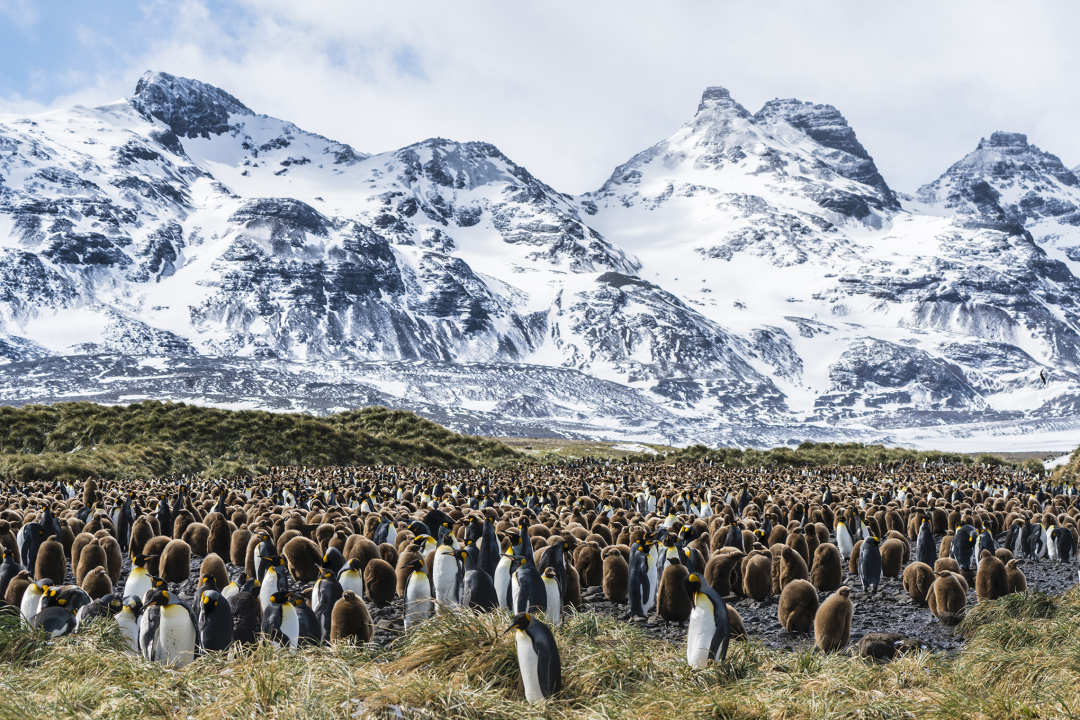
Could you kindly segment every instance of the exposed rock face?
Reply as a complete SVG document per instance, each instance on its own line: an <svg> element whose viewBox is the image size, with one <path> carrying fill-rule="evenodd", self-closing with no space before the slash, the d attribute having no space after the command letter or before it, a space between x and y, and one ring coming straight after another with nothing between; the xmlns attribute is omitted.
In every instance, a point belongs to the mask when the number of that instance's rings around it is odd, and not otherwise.
<svg viewBox="0 0 1080 720"><path fill-rule="evenodd" d="M707 88L693 117L677 132L619 166L599 190L576 198L558 192L488 143L432 139L372 156L252 110L218 87L161 73L146 73L127 102L0 122L0 362L33 381L0 384L3 400L24 402L60 396L108 400L147 396L325 411L369 401L412 408L469 431L618 435L682 442L773 444L808 438L912 439L948 426L958 433L1062 430L1080 410L1080 181L1059 160L1012 133L995 133L912 199L893 192L839 110L829 105L775 99L753 114L720 87Z"/></svg>

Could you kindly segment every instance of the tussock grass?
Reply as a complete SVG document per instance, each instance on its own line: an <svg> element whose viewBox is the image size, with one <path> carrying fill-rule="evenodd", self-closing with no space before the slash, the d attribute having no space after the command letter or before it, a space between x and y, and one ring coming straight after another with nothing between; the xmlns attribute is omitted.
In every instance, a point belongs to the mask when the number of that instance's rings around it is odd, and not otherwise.
<svg viewBox="0 0 1080 720"><path fill-rule="evenodd" d="M526 704L520 684L513 636L501 634L511 619L507 612L479 616L463 612L442 612L390 647L344 645L288 653L265 645L204 658L176 672L125 654L118 632L107 623L90 627L84 635L48 643L18 627L0 624L0 719L30 717L121 718L393 718L556 718L560 719L763 718L778 720L821 718L911 719L1074 717L1080 714L1080 592L1058 597L1028 595L973 606L961 627L970 642L956 658L922 652L882 665L866 662L850 654L790 653L768 650L756 642L732 642L727 661L699 671L686 667L684 647L651 638L635 624L591 614L570 614L555 631L563 659L564 691L543 704Z"/></svg>

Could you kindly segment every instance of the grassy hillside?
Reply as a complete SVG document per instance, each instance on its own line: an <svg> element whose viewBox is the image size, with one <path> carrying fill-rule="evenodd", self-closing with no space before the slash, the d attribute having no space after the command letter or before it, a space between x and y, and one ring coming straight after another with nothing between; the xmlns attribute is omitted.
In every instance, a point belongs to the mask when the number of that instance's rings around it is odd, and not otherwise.
<svg viewBox="0 0 1080 720"><path fill-rule="evenodd" d="M111 624L92 625L85 634L47 643L22 630L14 617L0 617L0 705L0 720L29 717L131 718L148 717L212 719L245 717L364 718L562 718L566 720L613 718L786 718L930 718L936 720L1055 717L1077 717L1080 708L1080 596L1075 589L1061 597L1016 594L972 607L960 628L969 642L956 657L922 652L879 666L847 652L830 655L767 650L755 642L733 641L727 662L700 671L686 667L685 646L651 638L635 625L590 614L572 615L554 631L562 656L564 691L539 705L526 705L519 684L514 639L501 633L510 620L507 612L478 616L457 611L442 613L393 648L341 646L290 653L266 646L203 658L177 672L122 653L119 631Z"/></svg>
<svg viewBox="0 0 1080 720"><path fill-rule="evenodd" d="M245 475L260 473L273 466L400 465L462 468L480 465L495 466L518 461L521 455L497 441L455 434L412 413L375 407L323 417L255 411L232 411L181 404L149 401L127 406L105 406L82 402L17 408L0 407L0 477L20 479L151 476L174 474Z"/></svg>

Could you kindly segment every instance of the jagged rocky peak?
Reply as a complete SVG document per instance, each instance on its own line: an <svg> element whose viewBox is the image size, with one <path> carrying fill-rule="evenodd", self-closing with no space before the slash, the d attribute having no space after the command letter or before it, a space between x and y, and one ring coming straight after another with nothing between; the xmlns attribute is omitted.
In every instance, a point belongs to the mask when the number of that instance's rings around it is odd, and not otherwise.
<svg viewBox="0 0 1080 720"><path fill-rule="evenodd" d="M740 104L731 98L730 93L726 88L719 86L710 86L704 91L697 110L698 114L708 111L714 111L733 112L741 117L750 118L751 114Z"/></svg>
<svg viewBox="0 0 1080 720"><path fill-rule="evenodd" d="M844 177L873 187L880 191L885 204L893 208L899 208L898 200L880 173L872 158L858 139L854 130L843 115L832 105L806 102L795 99L775 99L766 103L760 111L754 115L755 121L776 133L779 123L785 123L813 140L821 149L813 148L812 153Z"/></svg>
<svg viewBox="0 0 1080 720"><path fill-rule="evenodd" d="M219 135L229 130L229 115L255 115L252 111L230 94L209 84L160 72L148 71L137 82L135 94L131 99L132 105L148 119L152 117L164 122L177 136L194 138L200 136Z"/></svg>

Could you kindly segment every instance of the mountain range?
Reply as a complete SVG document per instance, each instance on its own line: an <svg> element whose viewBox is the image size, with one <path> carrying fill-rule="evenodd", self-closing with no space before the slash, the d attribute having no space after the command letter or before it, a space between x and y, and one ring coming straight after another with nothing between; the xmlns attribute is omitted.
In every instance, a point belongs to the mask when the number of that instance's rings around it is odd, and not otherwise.
<svg viewBox="0 0 1080 720"><path fill-rule="evenodd" d="M488 434L621 438L672 443L771 445L811 440L869 440L929 446L1072 446L1080 423L1080 183L1075 171L1019 133L995 132L912 196L891 188L845 118L832 106L776 99L752 113L719 87L707 88L688 123L618 167L601 187L578 197L559 192L489 143L431 139L374 156L254 111L231 94L196 80L148 71L127 100L30 116L0 116L0 396L8 404L77 399L122 402L150 397L230 406L329 412L372 402L415 410L458 430Z"/></svg>

